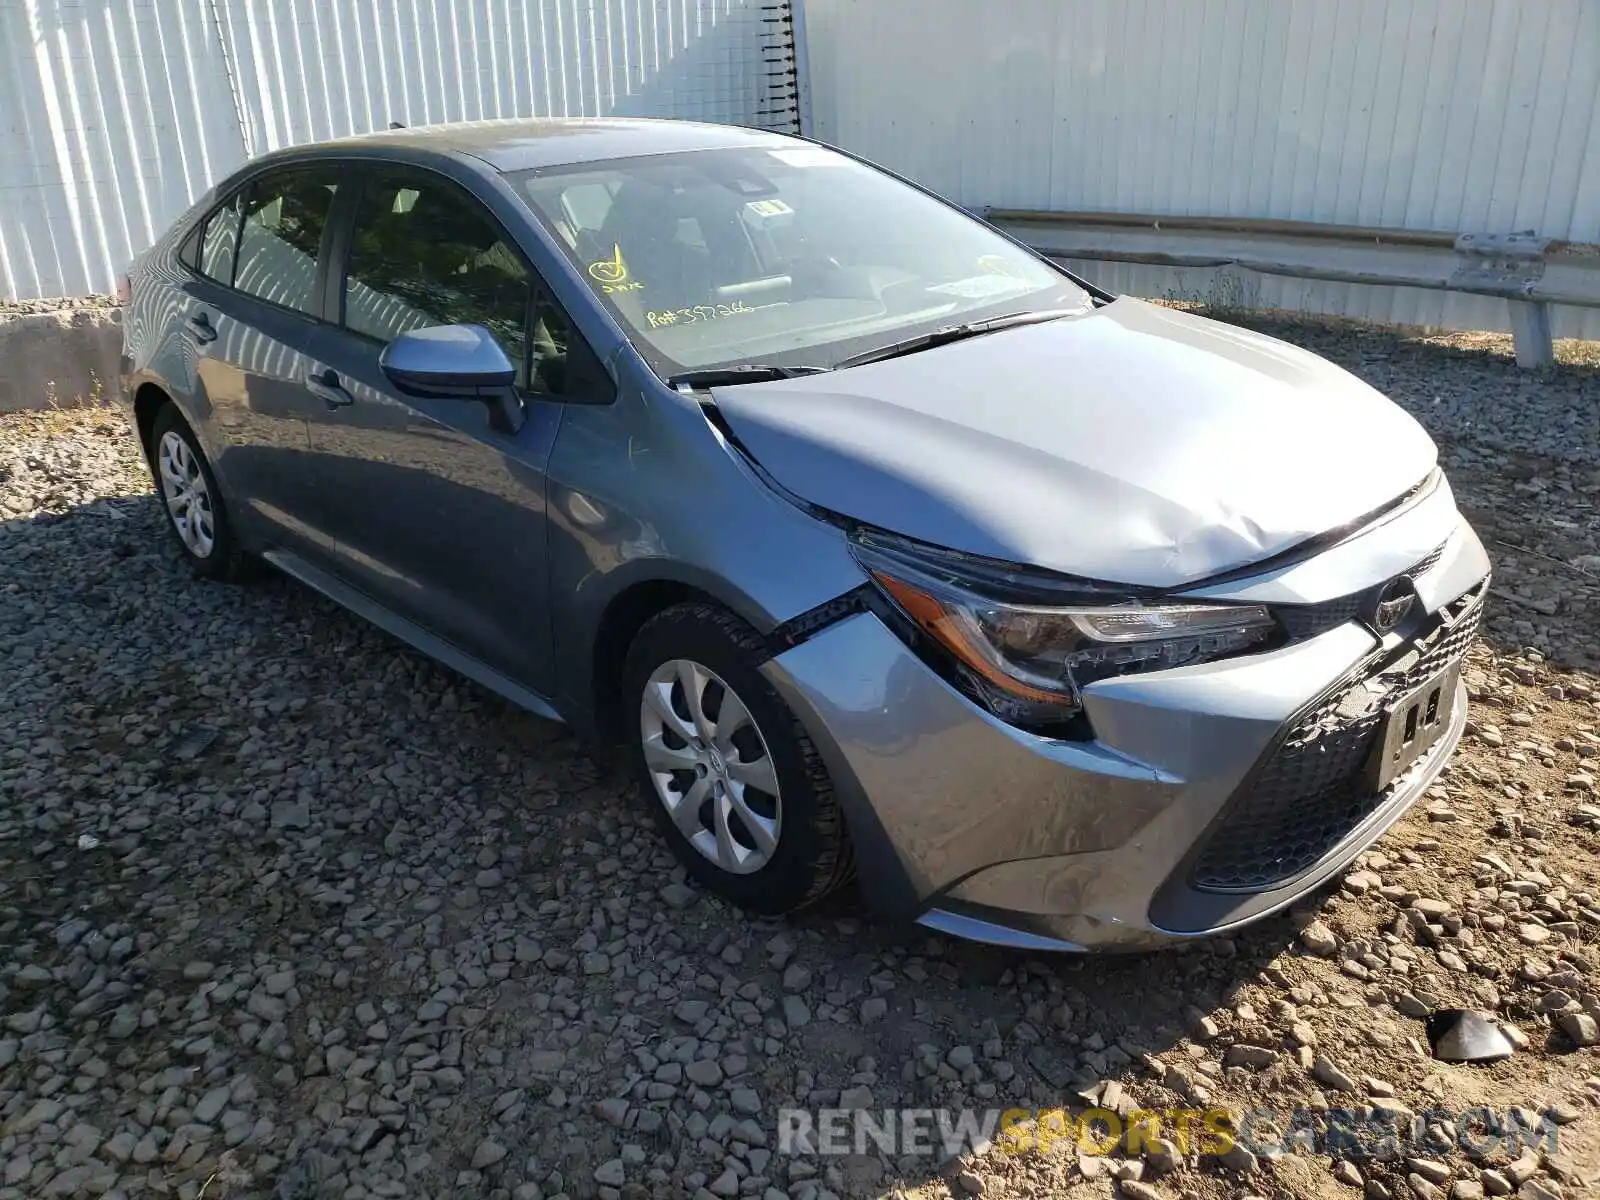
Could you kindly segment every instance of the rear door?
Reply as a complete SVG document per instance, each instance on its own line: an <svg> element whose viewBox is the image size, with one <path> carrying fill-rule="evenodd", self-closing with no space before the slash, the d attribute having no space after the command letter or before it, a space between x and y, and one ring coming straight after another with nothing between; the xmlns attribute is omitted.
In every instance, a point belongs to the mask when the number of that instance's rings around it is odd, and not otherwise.
<svg viewBox="0 0 1600 1200"><path fill-rule="evenodd" d="M210 214L201 229L194 264L196 273L184 286L186 308L178 317L196 355L196 375L210 409L206 417L218 476L243 519L267 542L299 544L305 531L299 516L306 503L309 395L304 382L318 346L329 332L322 323L325 254L339 182L328 168L299 166L274 170L255 177Z"/></svg>
<svg viewBox="0 0 1600 1200"><path fill-rule="evenodd" d="M565 318L548 304L529 265L485 207L458 183L429 170L373 164L356 168L360 184L347 235L342 234L334 292L341 311L341 327L315 367L340 394L309 420L318 528L326 537L326 567L380 603L528 687L548 691L551 651L546 560L545 468L563 412L560 395L568 334ZM517 368L528 420L516 435L493 430L486 405L474 400L425 400L399 393L377 365L385 344L402 333L429 326L471 323L488 328Z"/></svg>

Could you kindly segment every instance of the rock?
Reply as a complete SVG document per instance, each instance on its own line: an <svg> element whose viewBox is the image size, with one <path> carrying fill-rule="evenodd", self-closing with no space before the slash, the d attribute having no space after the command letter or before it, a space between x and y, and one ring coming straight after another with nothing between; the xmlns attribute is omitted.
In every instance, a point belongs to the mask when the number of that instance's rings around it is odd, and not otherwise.
<svg viewBox="0 0 1600 1200"><path fill-rule="evenodd" d="M52 1099L44 1098L35 1101L21 1116L0 1127L0 1133L7 1133L20 1136L30 1134L44 1124L55 1121L65 1110L62 1102Z"/></svg>
<svg viewBox="0 0 1600 1200"><path fill-rule="evenodd" d="M1244 1174L1252 1173L1257 1169L1258 1163L1256 1155L1241 1143L1236 1141L1217 1159L1228 1169Z"/></svg>
<svg viewBox="0 0 1600 1200"><path fill-rule="evenodd" d="M870 1024L882 1018L887 1012L887 1001L882 997L872 997L862 1002L859 1012L860 1021L864 1024Z"/></svg>
<svg viewBox="0 0 1600 1200"><path fill-rule="evenodd" d="M716 1087L722 1082L723 1076L722 1069L716 1061L711 1059L700 1059L689 1063L684 1072L691 1082L705 1088Z"/></svg>
<svg viewBox="0 0 1600 1200"><path fill-rule="evenodd" d="M1270 1048L1242 1043L1238 1043L1228 1047L1223 1059L1224 1066L1242 1066L1259 1069L1269 1067L1275 1063L1279 1057L1278 1053Z"/></svg>
<svg viewBox="0 0 1600 1200"><path fill-rule="evenodd" d="M271 807L270 823L272 827L284 829L307 829L310 824L309 812L304 804L283 801L274 803Z"/></svg>
<svg viewBox="0 0 1600 1200"><path fill-rule="evenodd" d="M201 1124L213 1124L228 1104L231 1095L229 1087L221 1086L208 1090L193 1110L194 1120Z"/></svg>
<svg viewBox="0 0 1600 1200"><path fill-rule="evenodd" d="M493 1138L486 1138L479 1142L472 1156L470 1168L478 1172L496 1164L503 1160L507 1154L506 1148Z"/></svg>
<svg viewBox="0 0 1600 1200"><path fill-rule="evenodd" d="M1445 1163L1434 1160L1419 1158L1411 1158L1407 1160L1407 1165L1410 1171L1433 1184L1443 1184L1450 1178L1451 1170Z"/></svg>
<svg viewBox="0 0 1600 1200"><path fill-rule="evenodd" d="M1427 1034L1435 1057L1444 1062L1491 1062L1510 1057L1514 1051L1512 1041L1492 1018L1472 1010L1448 1009L1433 1013L1427 1020Z"/></svg>
<svg viewBox="0 0 1600 1200"><path fill-rule="evenodd" d="M1354 1080L1325 1056L1317 1055L1311 1073L1315 1079L1336 1091L1345 1092L1353 1092L1357 1089Z"/></svg>
<svg viewBox="0 0 1600 1200"><path fill-rule="evenodd" d="M981 1176L970 1170L963 1170L957 1177L957 1184L965 1194L975 1197L982 1196L985 1192L985 1183Z"/></svg>
<svg viewBox="0 0 1600 1200"><path fill-rule="evenodd" d="M754 1116L762 1110L757 1093L747 1088L736 1088L729 1095L729 1101L732 1108L735 1113L746 1116ZM844 1106L841 1099L841 1107Z"/></svg>
<svg viewBox="0 0 1600 1200"><path fill-rule="evenodd" d="M1182 1160L1182 1154L1177 1144L1168 1138L1158 1138L1146 1144L1145 1159L1151 1170L1158 1174L1165 1174L1175 1169Z"/></svg>
<svg viewBox="0 0 1600 1200"><path fill-rule="evenodd" d="M601 1164L593 1173L594 1182L601 1185L620 1188L626 1180L626 1175L623 1162L620 1158L613 1158Z"/></svg>
<svg viewBox="0 0 1600 1200"><path fill-rule="evenodd" d="M27 964L17 971L11 981L13 987L20 991L32 991L46 987L54 980L49 969L37 964Z"/></svg>
<svg viewBox="0 0 1600 1200"><path fill-rule="evenodd" d="M1313 921L1300 931L1299 938L1301 944L1312 953L1322 956L1332 956L1338 951L1339 941L1330 928L1320 921Z"/></svg>
<svg viewBox="0 0 1600 1200"><path fill-rule="evenodd" d="M1541 1167L1541 1158L1537 1151L1528 1147L1516 1160L1502 1168L1504 1175L1513 1187L1518 1187L1534 1177Z"/></svg>
<svg viewBox="0 0 1600 1200"><path fill-rule="evenodd" d="M838 1108L845 1110L870 1110L875 1107L875 1100L872 1090L868 1087L863 1085L843 1090L839 1095Z"/></svg>
<svg viewBox="0 0 1600 1200"><path fill-rule="evenodd" d="M785 1023L790 1030L798 1029L808 1024L811 1018L810 1010L801 996L790 994L783 997L782 1008Z"/></svg>
<svg viewBox="0 0 1600 1200"><path fill-rule="evenodd" d="M1335 1161L1333 1168L1333 1175L1338 1181L1351 1187L1361 1188L1364 1182L1360 1171L1349 1159L1340 1159Z"/></svg>
<svg viewBox="0 0 1600 1200"><path fill-rule="evenodd" d="M1490 1169L1483 1171L1479 1177L1486 1193L1493 1196L1503 1196L1512 1194L1515 1185L1511 1183L1506 1174L1498 1170Z"/></svg>
<svg viewBox="0 0 1600 1200"><path fill-rule="evenodd" d="M672 883L660 889L658 895L668 908L675 911L681 911L694 901L696 894L693 889L682 883Z"/></svg>
<svg viewBox="0 0 1600 1200"><path fill-rule="evenodd" d="M1560 1028L1575 1045L1581 1048L1593 1046L1600 1042L1600 1028L1594 1016L1586 1012L1570 1012L1562 1015L1559 1019Z"/></svg>

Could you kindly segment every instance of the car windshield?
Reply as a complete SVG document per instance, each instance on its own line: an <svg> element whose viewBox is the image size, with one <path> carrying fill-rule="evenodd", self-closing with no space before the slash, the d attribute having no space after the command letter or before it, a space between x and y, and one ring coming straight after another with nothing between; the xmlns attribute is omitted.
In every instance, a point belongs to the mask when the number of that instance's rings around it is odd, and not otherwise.
<svg viewBox="0 0 1600 1200"><path fill-rule="evenodd" d="M841 154L804 142L591 162L515 175L535 212L659 374L754 364L828 368L854 355L944 327L1032 311L1087 308L1091 297L1067 276L953 207Z"/></svg>

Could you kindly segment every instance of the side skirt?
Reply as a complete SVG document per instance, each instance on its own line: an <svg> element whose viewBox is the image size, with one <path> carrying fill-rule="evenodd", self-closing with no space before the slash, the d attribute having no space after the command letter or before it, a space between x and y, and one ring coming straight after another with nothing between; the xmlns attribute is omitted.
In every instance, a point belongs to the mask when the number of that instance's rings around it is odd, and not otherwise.
<svg viewBox="0 0 1600 1200"><path fill-rule="evenodd" d="M431 658L517 705L543 718L565 724L565 719L545 698L376 602L293 553L279 549L271 549L261 554L264 559L291 577L320 593Z"/></svg>

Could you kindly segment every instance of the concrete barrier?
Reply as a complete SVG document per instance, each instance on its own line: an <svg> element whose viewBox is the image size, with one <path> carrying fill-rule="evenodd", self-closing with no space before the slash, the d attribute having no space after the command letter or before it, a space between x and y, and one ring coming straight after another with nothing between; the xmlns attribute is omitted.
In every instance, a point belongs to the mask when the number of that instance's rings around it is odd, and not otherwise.
<svg viewBox="0 0 1600 1200"><path fill-rule="evenodd" d="M121 310L111 306L77 306L10 314L0 311L0 413L109 401L116 397L122 340Z"/></svg>

